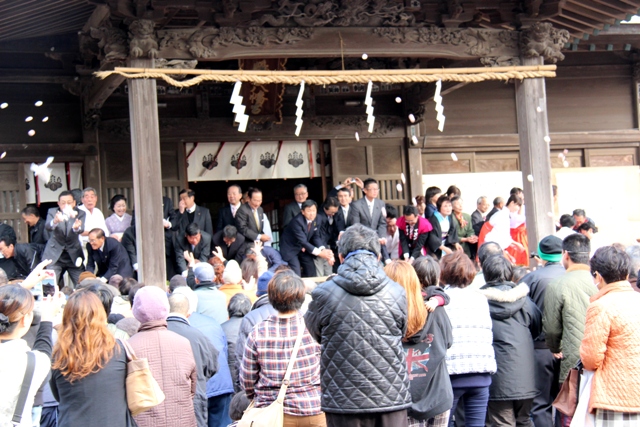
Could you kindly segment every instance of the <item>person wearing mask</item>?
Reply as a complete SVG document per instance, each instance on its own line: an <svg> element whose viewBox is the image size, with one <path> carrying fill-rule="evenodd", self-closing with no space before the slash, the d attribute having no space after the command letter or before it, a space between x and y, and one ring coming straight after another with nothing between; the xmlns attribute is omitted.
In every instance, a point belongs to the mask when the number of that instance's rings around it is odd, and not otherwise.
<svg viewBox="0 0 640 427"><path fill-rule="evenodd" d="M42 254L49 238L49 232L45 226L45 220L41 217L38 209L34 206L27 206L20 212L24 223L28 225L29 238L29 242L37 248L39 254Z"/></svg>
<svg viewBox="0 0 640 427"><path fill-rule="evenodd" d="M44 250L42 257L53 261L48 267L56 272L56 283L62 283L61 279L64 273L68 272L73 285L77 285L80 274L84 271L83 265L84 256L79 237L85 230L85 210L80 210L75 207L75 200L70 191L63 191L58 196L58 208L49 209L45 226L50 233L50 237Z"/></svg>
<svg viewBox="0 0 640 427"><path fill-rule="evenodd" d="M112 215L105 219L105 222L111 238L112 237L121 242L123 232L132 225L132 216L127 213L127 198L123 195L119 194L112 197L109 204L109 208L113 213Z"/></svg>
<svg viewBox="0 0 640 427"><path fill-rule="evenodd" d="M118 343L107 327L107 316L100 300L94 293L86 290L79 290L69 297L64 309L61 327L53 353L52 374L50 384L53 395L59 403L59 417L58 422L60 426L101 425L129 427L136 425L128 408L126 393L127 356L122 343Z"/></svg>
<svg viewBox="0 0 640 427"><path fill-rule="evenodd" d="M447 351L453 343L451 324L443 307L436 307L432 313L428 312L421 285L415 270L408 262L397 260L385 266L384 270L388 277L402 286L406 291L408 307L407 329L404 335L403 344L410 381L412 404L408 411L409 425L422 427L433 426L446 426L453 400L453 394L445 360Z"/></svg>
<svg viewBox="0 0 640 427"><path fill-rule="evenodd" d="M325 416L321 408L320 365L320 347L310 334L305 325L305 321L299 310L305 298L305 285L292 271L279 273L269 282L268 289L269 299L277 312L256 326L247 337L240 368L240 383L248 398L253 400L254 406L259 408L268 406L276 400L285 377L289 360L293 358L293 366L283 402L284 410L284 425L299 426L309 425L318 426L326 426ZM301 341L296 355L292 355L295 344L300 334Z"/></svg>
<svg viewBox="0 0 640 427"><path fill-rule="evenodd" d="M447 352L447 367L453 391L452 416L458 407L459 401L464 403L464 425L468 427L484 427L490 386L497 367L493 343L492 322L487 298L479 292L468 288L475 275L475 269L470 259L458 251L442 259L442 272L440 276L436 263L429 271L433 281L441 277L445 291L450 299L449 304L444 307L452 326L453 344ZM456 417L456 425L460 421Z"/></svg>
<svg viewBox="0 0 640 427"><path fill-rule="evenodd" d="M534 340L535 356L536 387L540 393L533 400L532 417L535 426L553 425L552 410L552 403L559 391L558 385L559 379L560 360L554 357L547 346L544 333L542 333ZM537 252L542 264L539 268L524 276L520 282L526 284L529 288L529 296L543 314L545 309L544 301L547 288L551 282L565 274L565 270L561 262L562 256L562 240L552 234L542 239L539 243Z"/></svg>
<svg viewBox="0 0 640 427"><path fill-rule="evenodd" d="M227 199L230 205L226 205L218 211L218 218L216 230L219 232L229 225L237 227L235 216L241 205L242 191L240 186L235 184L228 187L227 192Z"/></svg>
<svg viewBox="0 0 640 427"><path fill-rule="evenodd" d="M260 241L264 243L271 241L271 236L265 232L264 210L261 206L262 202L262 192L257 188L251 188L248 192L249 201L245 204L241 205L237 212L235 217L238 230L245 238L248 241Z"/></svg>
<svg viewBox="0 0 640 427"><path fill-rule="evenodd" d="M206 208L195 204L195 191L188 189L182 189L179 193L180 202L178 212L178 234L183 234L186 229L190 224L195 223L197 224L199 229L211 235L213 234L212 221L210 211Z"/></svg>
<svg viewBox="0 0 640 427"><path fill-rule="evenodd" d="M494 256L485 260L482 267L487 283L479 290L488 299L492 323L493 343L498 371L493 375L489 393L488 416L490 422L496 427L514 426L519 427L533 427L530 415L534 397L538 394L535 381L534 339L541 333L541 312L528 296L529 288L524 284L517 285L510 281L512 274L512 264L503 256Z"/></svg>
<svg viewBox="0 0 640 427"><path fill-rule="evenodd" d="M82 204L77 208L85 213L84 229L80 235L80 241L83 247L88 243L88 236L90 231L96 228L101 228L107 237L110 235L109 231L106 225L104 216L101 210L96 207L98 200L97 191L91 187L86 187L82 193Z"/></svg>
<svg viewBox="0 0 640 427"><path fill-rule="evenodd" d="M428 187L425 193L426 209L425 214L425 218L428 219L437 211L437 200L442 196L442 192L440 188L435 186L431 186L433 187Z"/></svg>
<svg viewBox="0 0 640 427"><path fill-rule="evenodd" d="M323 246L324 239L317 218L317 204L312 200L307 200L302 203L301 212L297 214L283 231L280 242L280 252L283 258L288 264L299 276L306 277L316 277L316 271L314 258L319 257L326 259L329 265L333 265L334 261L333 253L330 249Z"/></svg>
<svg viewBox="0 0 640 427"><path fill-rule="evenodd" d="M40 262L39 252L34 245L25 243L16 243L14 239L8 235L0 237L0 252L4 258L0 264L1 268L5 271L9 280L26 278Z"/></svg>
<svg viewBox="0 0 640 427"><path fill-rule="evenodd" d="M188 297L180 293L172 293L169 298L169 314L167 318L167 329L189 340L196 364L197 376L197 386L193 404L198 427L208 427L208 415L207 382L218 370L218 351L204 334L192 326L189 321L190 309L189 301Z"/></svg>
<svg viewBox="0 0 640 427"><path fill-rule="evenodd" d="M559 388L566 379L570 369L574 368L580 358L580 344L583 338L586 313L592 296L597 293L590 270L589 264L590 244L586 236L576 233L565 238L562 243L562 251L561 262L566 271L561 277L557 278L547 285L544 298L543 327L546 343L554 358L560 360ZM561 425L569 425L571 417L560 413Z"/></svg>
<svg viewBox="0 0 640 427"><path fill-rule="evenodd" d="M640 421L640 373L637 367L637 363L640 353L640 316L638 310L640 303L640 295L633 290L627 280L631 263L628 255L620 248L613 246L606 246L597 250L590 261L590 271L598 291L592 298L587 310L584 334L580 348L580 357L585 369L594 371L589 402L589 412L595 412L595 426L636 427Z"/></svg>
<svg viewBox="0 0 640 427"><path fill-rule="evenodd" d="M130 338L128 342L138 358L148 358L151 372L165 394L165 400L158 405L136 416L135 421L139 427L172 427L178 425L188 427L197 427L193 401L197 387L197 368L190 342L185 338L167 329L167 317L169 313L169 304L166 293L157 286L145 286L136 293L133 303L133 315L141 324L139 332Z"/></svg>
<svg viewBox="0 0 640 427"><path fill-rule="evenodd" d="M335 276L315 288L305 319L309 332L322 347L321 364L322 408L326 415L328 427L356 425L361 422L382 427L406 427L408 423L407 409L411 407L412 403L405 357L402 345L402 341L407 325L407 300L405 290L386 276L380 265L380 242L378 233L361 224L354 224L345 231L339 242L339 254L342 264ZM354 366L367 366L367 369L353 369ZM340 365L334 362L342 359Z"/></svg>
<svg viewBox="0 0 640 427"><path fill-rule="evenodd" d="M97 228L90 231L87 246L87 271L93 272L97 267L97 276L108 280L114 275L118 274L123 277L132 277L134 273L133 269L130 263L129 255L125 247L114 238L105 236L103 230Z"/></svg>
<svg viewBox="0 0 640 427"><path fill-rule="evenodd" d="M307 187L303 184L298 184L293 188L294 196L295 200L291 202L284 207L283 214L283 219L282 228L284 229L295 216L300 212L302 208L302 204L307 200L308 196L308 191Z"/></svg>
<svg viewBox="0 0 640 427"><path fill-rule="evenodd" d="M401 260L409 261L411 264L416 259L424 255L424 248L427 242L429 235L433 228L430 221L420 216L416 207L412 206L406 206L403 211L403 215L397 222L399 237L399 245L397 254Z"/></svg>
<svg viewBox="0 0 640 427"><path fill-rule="evenodd" d="M48 376L51 368L52 340L52 321L56 314L56 305L54 301L46 300L40 305L40 314L41 318L34 344L30 349L25 337L30 331L34 316L35 301L30 291L18 285L6 285L0 286L0 361L0 376L2 383L0 390L0 426L11 426L30 427L34 425L32 419L32 410L36 393ZM35 357L33 375L29 384L24 407L21 413L21 419L18 424L12 422L25 376L30 351Z"/></svg>
<svg viewBox="0 0 640 427"><path fill-rule="evenodd" d="M447 196L440 196L436 203L437 207L437 211L432 214L428 219L432 228L428 235L425 247L427 250L428 254L440 259L443 255L450 254L455 250L462 250L454 221L452 219L452 206L451 202Z"/></svg>
<svg viewBox="0 0 640 427"><path fill-rule="evenodd" d="M452 213L451 217L456 227L461 246L465 254L471 259L475 258L478 238L473 229L470 215L463 212L463 200L458 196L451 199L452 209Z"/></svg>

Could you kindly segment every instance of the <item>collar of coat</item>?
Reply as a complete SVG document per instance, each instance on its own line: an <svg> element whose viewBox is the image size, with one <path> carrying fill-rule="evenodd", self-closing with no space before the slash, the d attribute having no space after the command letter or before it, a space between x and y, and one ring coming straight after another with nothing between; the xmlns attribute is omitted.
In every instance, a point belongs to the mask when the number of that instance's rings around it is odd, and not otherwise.
<svg viewBox="0 0 640 427"><path fill-rule="evenodd" d="M593 302L599 299L605 295L611 292L620 292L633 291L633 289L628 281L624 281L614 282L607 284L595 294L590 297L590 302Z"/></svg>
<svg viewBox="0 0 640 427"><path fill-rule="evenodd" d="M567 273L573 271L589 271L590 273L590 265L575 263L570 266L566 270Z"/></svg>
<svg viewBox="0 0 640 427"><path fill-rule="evenodd" d="M524 282L517 285L510 282L505 282L501 283L489 283L478 291L484 294L488 300L492 301L508 303L516 301L527 296L529 292L529 288ZM502 287L505 285L512 285L511 289L502 290L498 287Z"/></svg>

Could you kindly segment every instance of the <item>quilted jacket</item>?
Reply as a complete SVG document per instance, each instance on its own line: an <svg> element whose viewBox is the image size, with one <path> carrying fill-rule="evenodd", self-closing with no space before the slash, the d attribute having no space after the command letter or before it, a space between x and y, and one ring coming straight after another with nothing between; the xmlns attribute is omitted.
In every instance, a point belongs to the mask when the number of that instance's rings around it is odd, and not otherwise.
<svg viewBox="0 0 640 427"><path fill-rule="evenodd" d="M585 368L595 371L589 405L589 409L600 408L620 412L640 413L640 371L638 367L640 355L640 296L627 281L608 284L592 297L587 311L584 335L580 349L580 356Z"/></svg>
<svg viewBox="0 0 640 427"><path fill-rule="evenodd" d="M166 396L164 402L134 417L138 427L196 427L196 422L193 399L196 391L197 380L196 363L190 343L187 339L167 329L167 324L166 320L146 322L141 325L139 332L130 338L128 342L138 358L147 358L151 372Z"/></svg>
<svg viewBox="0 0 640 427"><path fill-rule="evenodd" d="M564 382L571 368L575 366L580 357L580 345L583 337L586 313L589 302L589 298L597 292L588 266L583 264L572 264L563 276L550 283L547 287L544 299L543 328L546 338L546 342L551 352L556 353L562 352L563 356L561 363L560 382Z"/></svg>
<svg viewBox="0 0 640 427"><path fill-rule="evenodd" d="M511 282L489 282L479 290L487 297L492 322L493 344L497 366L497 372L493 375L490 390L490 400L495 401L530 399L535 397L538 393L535 382L534 340L541 332L541 314L538 308L528 296L529 288L524 284L515 285Z"/></svg>
<svg viewBox="0 0 640 427"><path fill-rule="evenodd" d="M321 366L322 408L325 412L346 414L391 412L409 408L412 402L402 341L407 325L407 306L406 293L402 287L388 278L373 255L369 253L356 253L348 256L338 270L338 274L315 289L305 319L309 332L322 346Z"/></svg>

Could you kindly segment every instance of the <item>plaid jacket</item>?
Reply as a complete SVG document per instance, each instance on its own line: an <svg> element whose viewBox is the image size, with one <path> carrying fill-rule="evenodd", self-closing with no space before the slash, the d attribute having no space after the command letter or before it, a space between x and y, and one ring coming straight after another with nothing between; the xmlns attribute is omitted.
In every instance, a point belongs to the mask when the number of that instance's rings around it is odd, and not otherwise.
<svg viewBox="0 0 640 427"><path fill-rule="evenodd" d="M275 401L280 390L297 336L299 324L305 325L301 314L297 312L296 316L285 318L272 315L254 327L253 331L247 337L240 369L240 382L249 399L254 399L255 407L265 407ZM291 375L290 382L284 400L284 413L296 416L310 416L322 413L321 406L320 371L320 347L305 328L301 343Z"/></svg>

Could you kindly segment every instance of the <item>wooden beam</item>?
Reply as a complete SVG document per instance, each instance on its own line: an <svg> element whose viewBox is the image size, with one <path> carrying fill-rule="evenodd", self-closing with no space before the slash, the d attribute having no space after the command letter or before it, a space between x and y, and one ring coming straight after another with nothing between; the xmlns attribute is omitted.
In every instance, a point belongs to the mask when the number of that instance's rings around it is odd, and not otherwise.
<svg viewBox="0 0 640 427"><path fill-rule="evenodd" d="M615 22L615 19L601 12L586 8L581 5L576 4L571 2L566 2L565 6L563 7L563 11L569 11L602 23L603 25L607 23L612 24Z"/></svg>
<svg viewBox="0 0 640 427"><path fill-rule="evenodd" d="M544 77L515 82L516 88L516 103L518 130L520 150L520 162L523 179L523 186L526 208L526 221L529 251L535 253L539 241L544 237L555 233L553 218L547 214L553 211L549 138L545 84ZM522 58L523 64L530 65L540 65L544 62L541 57L535 58Z"/></svg>
<svg viewBox="0 0 640 427"><path fill-rule="evenodd" d="M100 109L112 93L124 82L125 78L118 75L112 75L103 80L94 77L92 81L93 85L91 89L87 105L87 108L92 109Z"/></svg>
<svg viewBox="0 0 640 427"><path fill-rule="evenodd" d="M82 29L82 32L88 35L92 27L98 27L105 19L109 17L110 13L110 10L107 4L101 4L96 6L95 10L94 10Z"/></svg>
<svg viewBox="0 0 640 427"><path fill-rule="evenodd" d="M94 156L98 154L97 148L93 145L68 143L64 144L0 144L0 152L7 152L5 161L18 162L42 162L49 156L53 156L60 161L71 161L82 160L87 156Z"/></svg>
<svg viewBox="0 0 640 427"><path fill-rule="evenodd" d="M576 4L599 13L606 15L614 19L618 19L621 13L619 10L613 8L599 2L592 0L569 0L570 3Z"/></svg>
<svg viewBox="0 0 640 427"><path fill-rule="evenodd" d="M139 268L138 272L139 280L144 283L166 289L165 250L162 211L162 179L156 85L155 79L136 79L128 81L129 89L129 103L132 156L134 195L136 210L136 244ZM129 66L154 68L154 61L146 59L132 59Z"/></svg>

